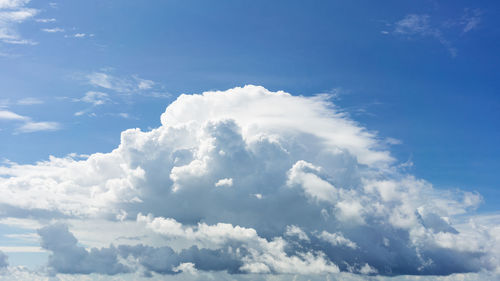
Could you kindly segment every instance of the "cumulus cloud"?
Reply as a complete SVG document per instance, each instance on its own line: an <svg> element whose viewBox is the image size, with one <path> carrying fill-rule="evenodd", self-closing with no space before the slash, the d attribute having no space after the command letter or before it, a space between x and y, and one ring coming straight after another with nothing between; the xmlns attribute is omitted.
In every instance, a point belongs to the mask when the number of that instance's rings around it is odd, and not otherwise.
<svg viewBox="0 0 500 281"><path fill-rule="evenodd" d="M82 247L77 245L77 240L68 230L67 226L61 224L57 224L41 228L38 232L41 238L41 247L52 252L52 254L49 258L48 265L58 272L65 273L78 273L82 274L99 273L111 275L115 274L128 272L129 270L126 266L118 262L117 251L113 247L106 249L98 249L94 248L89 251Z"/></svg>
<svg viewBox="0 0 500 281"><path fill-rule="evenodd" d="M216 187L224 187L222 186L231 187L233 185L233 181L232 178L226 178L218 180L215 184Z"/></svg>
<svg viewBox="0 0 500 281"><path fill-rule="evenodd" d="M498 224L490 221L462 222L482 201L477 193L436 190L432 184L405 172L386 149L384 139L362 127L336 108L325 95L313 97L293 96L284 92L272 92L256 85L224 91L180 96L162 114L160 127L147 131L132 129L122 132L119 146L111 152L93 154L84 159L51 157L46 161L24 166L9 162L0 167L0 210L3 216L39 218L59 220L66 218L83 221L98 219L123 223L131 222L162 238L145 245L140 237L138 243L90 249L82 248L66 226L52 225L41 229L42 247L52 252L51 267L57 272L114 274L130 271L148 274L184 274L188 272L222 271L236 273L336 274L340 271L362 274L399 275L444 275L471 272L499 272ZM93 82L113 88L114 81L98 75Z"/></svg>
<svg viewBox="0 0 500 281"><path fill-rule="evenodd" d="M156 224L153 228L167 236L182 236L181 232L186 231L195 238L220 243L222 247L215 249L200 248L196 245L177 252L168 246L156 247L148 246L140 244L112 246L98 249L94 248L88 250L78 245L78 241L65 225L61 224L50 225L38 230L41 240L42 247L52 253L49 258L49 267L59 273L74 273L83 274L98 273L112 275L128 272L132 269L163 274L175 274L181 271L195 272L199 269L207 271L222 270L234 273L319 273L338 272L338 268L317 254L311 253L302 253L298 256L288 256L284 249L286 244L280 237L270 242L258 236L254 230L231 226L227 224L207 225L199 225L197 230L179 225L173 227L184 228L172 231L168 229L173 225L164 221L158 225L156 220L148 223Z"/></svg>
<svg viewBox="0 0 500 281"><path fill-rule="evenodd" d="M286 227L285 236L294 236L301 240L310 241L310 240L307 234L299 227L294 225L291 225Z"/></svg>
<svg viewBox="0 0 500 281"><path fill-rule="evenodd" d="M358 248L356 244L343 236L341 233L330 233L326 231L322 231L317 237L321 239L326 241L334 246L342 245L350 248L354 249Z"/></svg>

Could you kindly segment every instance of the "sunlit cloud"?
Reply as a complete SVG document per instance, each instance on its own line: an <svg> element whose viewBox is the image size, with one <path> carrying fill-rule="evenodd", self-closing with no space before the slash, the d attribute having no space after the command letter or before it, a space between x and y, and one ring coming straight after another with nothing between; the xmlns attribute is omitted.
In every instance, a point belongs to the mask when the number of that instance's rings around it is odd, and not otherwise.
<svg viewBox="0 0 500 281"><path fill-rule="evenodd" d="M356 281L367 275L443 275L480 272L488 274L499 270L498 227L489 220L475 219L474 210L483 202L480 194L472 192L437 190L430 183L407 173L391 155L384 140L359 125L335 107L326 96L305 97L270 91L257 85L223 91L179 96L162 114L160 127L147 131L132 129L122 132L119 147L107 153L96 153L82 159L73 156L55 157L30 165L7 162L0 168L0 183L4 195L0 199L0 209L6 217L16 216L23 220L43 221L41 227L31 226L41 236L41 248L50 253L48 264L50 270L62 274L92 274L116 275L142 272L146 276L173 276L181 271L192 274L284 274L348 276ZM94 83L111 87L117 82L98 74ZM472 224L461 223L464 217L476 221ZM31 125L26 126L43 127L42 122ZM99 234L91 229L98 226Z"/></svg>

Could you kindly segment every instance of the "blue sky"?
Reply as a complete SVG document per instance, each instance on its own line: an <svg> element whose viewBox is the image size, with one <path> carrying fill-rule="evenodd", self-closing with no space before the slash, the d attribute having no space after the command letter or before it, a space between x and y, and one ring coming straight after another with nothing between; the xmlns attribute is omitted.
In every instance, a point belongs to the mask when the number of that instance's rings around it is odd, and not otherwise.
<svg viewBox="0 0 500 281"><path fill-rule="evenodd" d="M499 58L500 41L499 6L496 1L323 1L146 1L89 0L67 2L27 0L0 0L0 156L5 163L31 164L48 160L50 155L64 157L71 153L90 155L98 152L109 153L121 143L120 133L130 127L147 131L160 126L160 116L179 95L229 89L246 85L260 85L271 91L282 91L307 97L326 93L339 111L348 113L348 118L376 135L375 140L397 160L392 165L429 182L438 190L478 192L484 201L467 214L497 214L500 197L496 175L500 167L500 133Z"/></svg>

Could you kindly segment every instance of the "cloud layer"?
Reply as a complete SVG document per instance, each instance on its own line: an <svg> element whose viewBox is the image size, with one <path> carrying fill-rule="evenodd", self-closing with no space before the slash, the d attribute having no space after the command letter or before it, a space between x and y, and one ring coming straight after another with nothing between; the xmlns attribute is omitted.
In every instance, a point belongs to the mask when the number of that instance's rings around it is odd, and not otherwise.
<svg viewBox="0 0 500 281"><path fill-rule="evenodd" d="M148 131L133 129L122 132L120 145L110 153L97 153L82 159L72 157L56 158L30 165L8 164L0 168L0 209L4 217L33 218L42 221L82 221L104 220L114 224L129 223L159 239L136 238L136 243L121 243L116 239L107 247L85 249L66 224L50 224L38 230L43 248L51 252L48 266L55 272L71 274L142 272L146 275L204 271L224 271L229 273L318 274L345 272L366 275L398 275L402 274L435 275L482 271L499 272L498 224L485 223L467 224L458 220L479 205L482 197L476 193L435 190L430 183L400 171L393 157L383 148L386 144L373 133L360 126L332 104L327 96L305 97L270 91L257 85L217 92L206 92L200 95L182 95L161 115L161 127Z"/></svg>

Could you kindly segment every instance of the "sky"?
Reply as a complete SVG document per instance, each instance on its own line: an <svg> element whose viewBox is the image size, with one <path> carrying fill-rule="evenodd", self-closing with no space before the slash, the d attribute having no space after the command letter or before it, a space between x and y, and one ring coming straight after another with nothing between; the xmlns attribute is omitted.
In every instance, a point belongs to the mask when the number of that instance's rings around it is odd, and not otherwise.
<svg viewBox="0 0 500 281"><path fill-rule="evenodd" d="M292 274L296 280L416 280L420 275L429 280L500 279L500 192L496 175L500 168L500 76L500 43L499 4L495 1L279 1L134 1L100 0L74 1L0 0L0 251L0 280L207 280L289 280Z"/></svg>

